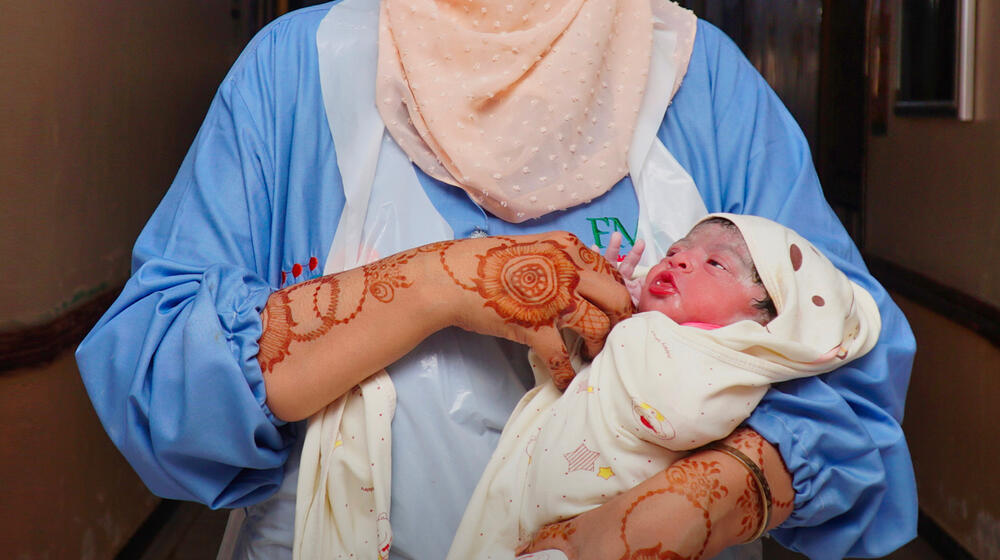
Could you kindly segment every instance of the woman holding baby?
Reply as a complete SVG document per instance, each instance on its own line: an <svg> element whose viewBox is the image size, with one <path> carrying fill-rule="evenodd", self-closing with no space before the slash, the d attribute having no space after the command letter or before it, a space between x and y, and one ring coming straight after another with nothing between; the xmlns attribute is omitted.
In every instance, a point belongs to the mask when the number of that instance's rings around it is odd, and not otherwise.
<svg viewBox="0 0 1000 560"><path fill-rule="evenodd" d="M830 373L775 385L727 442L754 465L719 450L699 450L598 508L540 530L527 550L560 549L570 558L708 557L768 530L778 541L818 558L886 554L915 535L916 502L913 477L900 421L914 343L902 314L871 276L822 195L804 137L776 96L724 34L672 3L659 0L555 0L539 3L344 0L291 13L266 27L246 49L221 86L178 176L135 245L133 278L77 352L84 381L108 432L154 493L238 510L229 544L237 557L290 558L296 538L314 529L360 557L443 558L510 412L534 379L519 343L530 345L562 387L574 374L560 331L576 331L592 357L612 328L634 310L617 273L587 246L604 244L597 224L611 225L646 241L645 264L653 264L705 214L716 211L765 216L799 232L875 299L883 323L880 340L865 357ZM771 488L766 501L758 480Z"/></svg>

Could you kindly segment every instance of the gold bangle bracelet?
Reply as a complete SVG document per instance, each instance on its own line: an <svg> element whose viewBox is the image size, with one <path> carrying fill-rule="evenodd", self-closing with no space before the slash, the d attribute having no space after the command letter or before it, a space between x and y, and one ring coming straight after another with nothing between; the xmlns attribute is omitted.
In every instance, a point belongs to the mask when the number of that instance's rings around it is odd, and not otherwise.
<svg viewBox="0 0 1000 560"><path fill-rule="evenodd" d="M751 538L745 542L749 543L758 540L765 533L770 522L772 511L772 497L771 490L762 470L757 464L741 451L729 445L722 443L713 443L708 445L703 449L719 451L726 454L737 460L745 467L756 482L762 505L763 513L760 525Z"/></svg>

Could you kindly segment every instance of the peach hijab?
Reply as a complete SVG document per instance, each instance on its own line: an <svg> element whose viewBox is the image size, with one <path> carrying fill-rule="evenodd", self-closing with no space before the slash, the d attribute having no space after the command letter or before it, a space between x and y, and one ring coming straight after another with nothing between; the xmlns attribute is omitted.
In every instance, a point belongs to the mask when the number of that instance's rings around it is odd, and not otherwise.
<svg viewBox="0 0 1000 560"><path fill-rule="evenodd" d="M381 4L376 104L389 132L408 156L430 176L465 190L477 204L504 220L517 223L589 201L607 191L628 172L627 158L649 71L653 22L650 0L384 0Z"/></svg>

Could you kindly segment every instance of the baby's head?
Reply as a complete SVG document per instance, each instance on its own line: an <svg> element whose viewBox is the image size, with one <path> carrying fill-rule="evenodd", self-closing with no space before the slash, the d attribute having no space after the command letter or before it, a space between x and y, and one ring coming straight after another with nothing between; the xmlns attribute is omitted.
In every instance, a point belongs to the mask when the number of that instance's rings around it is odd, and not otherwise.
<svg viewBox="0 0 1000 560"><path fill-rule="evenodd" d="M862 355L872 348L878 339L881 323L877 305L867 290L851 280L807 240L793 230L768 219L749 215L713 214L700 222L682 239L670 247L664 259L648 272L639 300L639 311L660 311L677 323L706 323L731 327L714 332L713 339L730 347L800 371L815 373L830 370Z"/></svg>
<svg viewBox="0 0 1000 560"><path fill-rule="evenodd" d="M776 314L775 307L759 276L745 241L738 227L731 221L721 217L713 217L699 223L683 238L674 243L668 250L666 256L647 273L638 304L639 311L660 311L678 323L704 323L722 326L747 319L766 325Z"/></svg>

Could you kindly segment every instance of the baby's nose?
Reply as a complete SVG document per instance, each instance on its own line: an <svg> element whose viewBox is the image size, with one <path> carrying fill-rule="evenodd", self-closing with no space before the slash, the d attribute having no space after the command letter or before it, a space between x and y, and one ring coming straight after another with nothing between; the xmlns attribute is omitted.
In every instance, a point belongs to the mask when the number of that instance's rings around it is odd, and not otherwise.
<svg viewBox="0 0 1000 560"><path fill-rule="evenodd" d="M672 267L685 271L690 270L692 264L690 256L687 251L678 251L668 257L668 261Z"/></svg>

